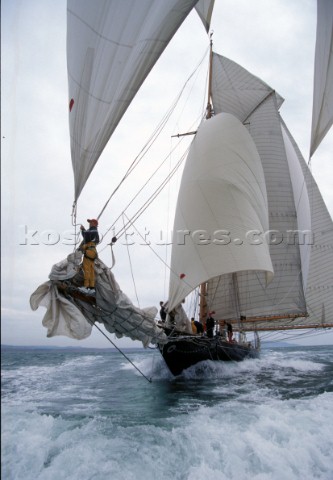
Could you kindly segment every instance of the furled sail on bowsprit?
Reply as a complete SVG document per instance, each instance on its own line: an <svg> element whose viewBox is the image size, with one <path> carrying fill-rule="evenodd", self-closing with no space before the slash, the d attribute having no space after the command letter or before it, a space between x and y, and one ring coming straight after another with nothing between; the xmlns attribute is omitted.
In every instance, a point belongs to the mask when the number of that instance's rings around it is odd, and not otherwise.
<svg viewBox="0 0 333 480"><path fill-rule="evenodd" d="M333 2L330 0L317 0L317 30L315 56L314 87L312 121L310 156L312 156L330 128L333 123Z"/></svg>
<svg viewBox="0 0 333 480"><path fill-rule="evenodd" d="M195 5L207 30L210 21L214 0L95 0L68 0L67 14L67 55L69 94L69 115L71 150L75 189L75 200L77 200L89 176L109 139L136 93L176 31Z"/></svg>
<svg viewBox="0 0 333 480"><path fill-rule="evenodd" d="M47 329L47 337L62 335L79 340L86 338L91 334L92 325L96 322L103 324L106 330L111 333L115 333L118 338L125 336L132 339L141 341L145 347L152 343L162 343L166 341L165 334L156 325L155 318L157 311L156 307L150 307L141 309L133 305L129 298L122 292L111 271L100 259L95 260L96 292L94 297L86 297L76 288L82 282L82 274L80 270L81 253L77 251L70 255L64 260L53 266L49 276L50 280L39 286L31 296L30 301L31 308L35 310L40 306L44 306L47 310L42 323Z"/></svg>

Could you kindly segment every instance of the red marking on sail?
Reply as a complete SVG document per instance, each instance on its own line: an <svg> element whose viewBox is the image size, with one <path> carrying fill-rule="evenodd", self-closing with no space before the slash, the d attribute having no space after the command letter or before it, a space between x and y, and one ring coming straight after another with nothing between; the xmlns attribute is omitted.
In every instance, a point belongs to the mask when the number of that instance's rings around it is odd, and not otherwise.
<svg viewBox="0 0 333 480"><path fill-rule="evenodd" d="M70 100L69 107L70 112L71 112L74 105L74 99L73 98Z"/></svg>
<svg viewBox="0 0 333 480"><path fill-rule="evenodd" d="M184 277L187 276L183 273L180 274L180 279L186 278Z"/></svg>

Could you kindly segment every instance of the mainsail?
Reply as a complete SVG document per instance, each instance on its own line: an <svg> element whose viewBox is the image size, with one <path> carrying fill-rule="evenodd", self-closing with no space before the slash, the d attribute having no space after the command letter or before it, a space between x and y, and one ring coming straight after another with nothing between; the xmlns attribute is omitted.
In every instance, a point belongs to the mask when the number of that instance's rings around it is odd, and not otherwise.
<svg viewBox="0 0 333 480"><path fill-rule="evenodd" d="M71 150L75 189L75 200L77 200L86 182L108 141L138 90L178 28L195 5L205 26L208 30L214 1L210 0L124 0L68 0L67 15L67 54L69 97L69 115Z"/></svg>
<svg viewBox="0 0 333 480"><path fill-rule="evenodd" d="M313 178L295 143L280 117L278 109L282 102L281 97L272 89L238 65L225 58L215 54L213 66L213 99L215 112L225 111L231 113L240 119L247 128L259 152L264 173L268 199L269 221L268 239L270 239L270 253L274 269L274 279L267 287L259 273L246 272L238 273L213 279L208 283L208 304L214 304L214 309L220 318L238 318L242 315L247 317L247 322L242 325L243 330L291 328L295 326L318 326L333 325L333 224Z"/></svg>
<svg viewBox="0 0 333 480"><path fill-rule="evenodd" d="M330 0L317 0L317 30L315 54L314 89L313 101L312 124L311 139L310 156L312 156L330 128L333 123L333 2Z"/></svg>

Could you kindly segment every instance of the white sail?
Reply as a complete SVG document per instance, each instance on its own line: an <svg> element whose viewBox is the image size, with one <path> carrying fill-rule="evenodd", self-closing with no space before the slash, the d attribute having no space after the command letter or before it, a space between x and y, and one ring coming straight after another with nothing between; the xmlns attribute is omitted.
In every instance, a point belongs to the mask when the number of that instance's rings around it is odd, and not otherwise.
<svg viewBox="0 0 333 480"><path fill-rule="evenodd" d="M178 198L174 225L169 298L169 310L179 304L185 296L200 284L218 275L246 270L267 272L269 282L274 274L267 244L264 240L258 244L255 232L264 232L268 229L267 198L264 176L259 155L253 142L245 127L231 114L220 114L202 123L192 144L184 170Z"/></svg>
<svg viewBox="0 0 333 480"><path fill-rule="evenodd" d="M215 0L199 0L199 1L195 8L207 32L209 31L212 14L214 6Z"/></svg>
<svg viewBox="0 0 333 480"><path fill-rule="evenodd" d="M317 28L315 58L314 85L312 123L311 139L310 156L312 156L319 145L332 125L333 121L333 0L317 0Z"/></svg>
<svg viewBox="0 0 333 480"><path fill-rule="evenodd" d="M90 174L110 137L141 85L178 28L194 6L205 28L209 29L214 0L96 0L68 0L67 17L67 57L69 92L69 116L72 163L74 172L75 200L77 200ZM79 260L71 256L53 266L49 281L40 286L31 296L31 307L35 310L41 305L47 309L43 322L48 331L48 336L63 335L79 339L89 337L93 322L102 322L107 330L119 337L126 336L134 340L140 340L146 347L149 343L164 342L166 337L156 325L155 318L157 310L152 307L142 309L136 308L118 286L110 270L99 259L95 264L97 310L95 302L86 304L75 294L76 283L71 291L59 296L58 291L63 281L67 289L80 269L81 253L77 252Z"/></svg>
<svg viewBox="0 0 333 480"><path fill-rule="evenodd" d="M236 116L241 122L245 122L254 110L271 95L274 94L278 109L285 100L268 85L260 79L253 75L236 63L213 52L212 99L215 113L223 112L229 112Z"/></svg>
<svg viewBox="0 0 333 480"><path fill-rule="evenodd" d="M150 307L143 309L134 306L127 296L122 292L111 271L100 259L95 260L96 290L96 303L94 298L92 302L82 300L82 295L75 295L76 289L71 286L71 282L78 274L80 278L80 264L82 253L76 252L57 264L53 266L49 278L51 280L39 286L30 298L30 305L34 311L40 306L47 308L43 320L43 324L47 329L47 337L61 335L80 340L86 338L91 334L92 326L95 322L102 323L108 332L115 333L118 338L125 336L132 339L141 341L146 348L149 343L162 343L166 341L166 336L156 325L155 318L157 311L156 307ZM61 285L66 285L66 293L61 289Z"/></svg>
<svg viewBox="0 0 333 480"><path fill-rule="evenodd" d="M303 250L304 261L306 262L306 282L304 286L308 315L303 321L303 325L333 326L333 222L316 183L308 166L290 133L285 125L283 125L284 138L289 150L293 149L293 155L295 162L297 157L301 170L302 168L303 190L299 194L297 210L298 210L298 218L305 219L301 217L301 212L306 210L308 216L308 205L310 208L310 214L311 230L313 237L313 241L309 244L301 245L301 255Z"/></svg>
<svg viewBox="0 0 333 480"><path fill-rule="evenodd" d="M298 232L298 226L294 195L280 122L278 107L282 102L282 98L263 82L235 63L219 55L214 55L213 72L213 100L215 112L226 111L236 115L247 127L259 153L264 173L268 199L269 223L267 234L270 245L270 253L274 269L274 280L266 287L264 279L259 273L244 272L232 277L218 278L210 282L208 295L209 305L214 304L214 309L221 318L237 318L241 315L250 316L266 316L301 315L306 313L303 284L300 250L292 232ZM244 91L250 93L245 96Z"/></svg>
<svg viewBox="0 0 333 480"><path fill-rule="evenodd" d="M216 112L228 111L238 116L244 121L258 149L265 176L269 209L269 229L275 233L271 238L270 251L275 273L273 280L268 287L259 274L244 272L231 276L222 276L211 280L208 285L208 307L213 306L218 318L239 318L240 314L249 317L263 317L262 321L243 325L244 329L277 329L299 326L333 324L333 257L333 224L318 189L295 143L279 116L278 108L281 103L281 97L260 80L235 63L215 54L213 72L214 78L213 89L214 108ZM250 103L248 96L243 96L244 90L249 91L254 102ZM270 316L269 322L263 319Z"/></svg>
<svg viewBox="0 0 333 480"><path fill-rule="evenodd" d="M333 224L310 172L278 112L283 100L270 86L235 63L214 53L212 71L213 117L202 122L195 137L185 166L178 199L174 225L168 309L181 310L181 301L200 284L207 283L207 307L216 311L216 318L234 321L242 316L247 317L240 329L255 330L333 326ZM214 0L68 0L68 38L67 43L71 148L76 200L110 137L148 74L180 25L194 7L208 31ZM47 309L43 322L48 330L48 336L63 335L79 339L90 335L92 324L102 322L108 332L142 341L144 347L151 343L161 345L168 342L168 337L156 322L156 308L137 309L120 289L110 269L99 259L95 260L96 289L92 297L80 290L83 278L80 268L80 251L53 267L48 281L39 287L31 296L31 307L35 310L40 304ZM321 0L318 4L318 21L313 134L312 151L318 146L332 122L332 51L325 48L332 38L332 3Z"/></svg>
<svg viewBox="0 0 333 480"><path fill-rule="evenodd" d="M67 55L69 94L69 113L71 152L75 187L75 201L79 196L83 187L110 137L143 82L176 31L198 0L68 0L67 33ZM206 26L211 12L210 8L205 8L205 1L201 0L198 5L199 13Z"/></svg>

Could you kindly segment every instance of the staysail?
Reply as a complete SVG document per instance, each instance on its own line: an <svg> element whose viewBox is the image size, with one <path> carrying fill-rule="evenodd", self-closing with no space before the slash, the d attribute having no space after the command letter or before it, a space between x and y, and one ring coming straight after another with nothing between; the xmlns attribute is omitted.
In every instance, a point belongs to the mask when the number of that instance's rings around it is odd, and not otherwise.
<svg viewBox="0 0 333 480"><path fill-rule="evenodd" d="M247 270L265 272L268 283L273 278L273 269L266 240L258 243L256 235L268 229L268 207L264 175L258 153L254 143L244 126L233 115L224 113L216 116L202 123L192 144L184 170L177 203L173 235L170 281L169 302L168 306L169 310L178 305L182 299L200 284L219 275ZM243 235L248 231L248 239Z"/></svg>
<svg viewBox="0 0 333 480"><path fill-rule="evenodd" d="M310 157L311 157L323 139L333 123L333 2L330 0L317 0L317 32L316 37L315 60L314 83L313 106Z"/></svg>
<svg viewBox="0 0 333 480"><path fill-rule="evenodd" d="M69 114L71 153L74 174L75 200L77 200L88 178L103 150L123 115L145 79L178 28L195 5L206 28L208 29L214 0L124 0L68 0L67 15L67 56L69 95Z"/></svg>

